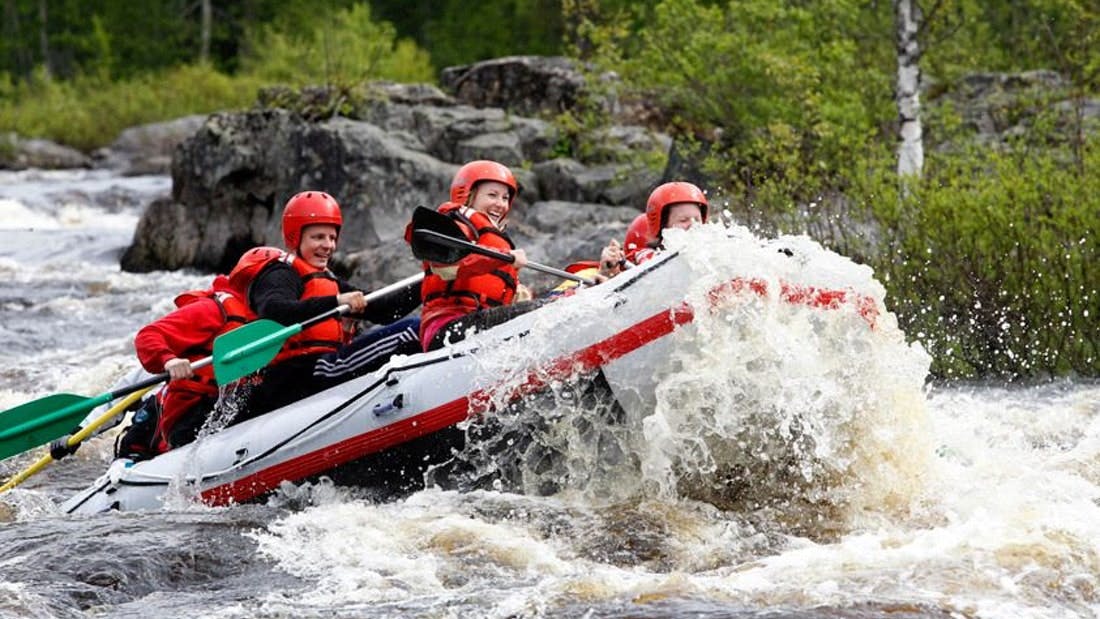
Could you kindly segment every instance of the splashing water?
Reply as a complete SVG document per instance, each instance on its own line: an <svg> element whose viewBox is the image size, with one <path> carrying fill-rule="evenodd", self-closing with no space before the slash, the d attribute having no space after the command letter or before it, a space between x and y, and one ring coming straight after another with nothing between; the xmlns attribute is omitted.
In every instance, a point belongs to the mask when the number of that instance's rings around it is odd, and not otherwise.
<svg viewBox="0 0 1100 619"><path fill-rule="evenodd" d="M550 388L534 401L510 402L512 390L527 379L533 352L548 347L552 338L567 337L572 325L588 325L609 310L613 299L594 299L545 313L522 344L504 344L479 357L492 413L468 421L466 449L457 459L464 488L502 489L532 494L571 492L605 504L651 500L698 500L766 522L783 523L782 530L818 537L835 535L867 521L904 513L921 494L923 472L933 448L928 442L924 384L930 360L918 344L908 344L884 304L884 291L867 270L801 236L765 242L743 229L710 225L668 234L669 251L679 251L690 267L684 289L696 319L674 333L657 377L654 406L630 414L618 405L599 376L564 382L545 376ZM847 291L847 301L829 309L801 302L789 290L810 288ZM764 293L728 286L728 282L762 281ZM451 465L430 478L440 484L457 469ZM862 311L872 302L875 312Z"/></svg>

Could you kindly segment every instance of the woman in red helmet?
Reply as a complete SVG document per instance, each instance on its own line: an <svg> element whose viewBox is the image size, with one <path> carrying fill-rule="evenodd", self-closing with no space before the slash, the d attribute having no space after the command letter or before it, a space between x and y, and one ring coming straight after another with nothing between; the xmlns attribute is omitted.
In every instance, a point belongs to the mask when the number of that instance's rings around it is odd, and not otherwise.
<svg viewBox="0 0 1100 619"><path fill-rule="evenodd" d="M506 218L519 189L513 173L505 166L494 161L480 160L464 164L454 176L450 191L450 201L441 205L437 210L453 218L471 241L488 248L515 256L512 264L477 254L470 254L456 264L448 265L424 263L425 277L421 289L422 302L420 336L424 350L434 350L447 342L460 340L471 327L482 329L498 324L537 306L540 301L525 301L515 304L518 290L522 297L524 289L519 282L519 271L528 263L524 251L516 248L504 230Z"/></svg>
<svg viewBox="0 0 1100 619"><path fill-rule="evenodd" d="M350 339L339 318L333 318L307 328L289 339L273 362L264 369L261 383L250 395L247 418L271 410L312 393L377 369L396 352L419 352L418 338L419 318L403 318L419 305L419 289L415 286L388 295L367 305L363 292L333 274L328 267L336 248L343 220L339 205L330 194L317 191L296 193L286 204L282 218L282 230L286 251L269 248L255 248L244 255L229 276L233 285L247 292L249 305L258 316L286 325L301 323L342 305L349 305L352 316L368 320L378 325Z"/></svg>
<svg viewBox="0 0 1100 619"><path fill-rule="evenodd" d="M661 232L669 227L686 229L695 224L705 222L708 209L707 199L701 190L693 184L685 182L670 182L657 187L648 198L646 212L638 214L628 227L622 247L613 241L604 249L599 262L576 263L588 267L585 271L575 270L578 274L603 279L615 276L625 268L639 264L653 257L661 243ZM576 286L574 282L564 282L554 292L565 292Z"/></svg>
<svg viewBox="0 0 1100 619"><path fill-rule="evenodd" d="M653 257L662 242L661 233L664 229L673 228L686 229L693 225L706 221L708 206L706 197L697 186L686 182L670 182L657 187L648 198L646 212L638 214L628 227L622 247L613 241L604 249L599 262L576 263L590 268L584 271L575 271L586 276L604 279L615 276L625 268L639 264ZM577 284L566 281L554 291L567 291Z"/></svg>

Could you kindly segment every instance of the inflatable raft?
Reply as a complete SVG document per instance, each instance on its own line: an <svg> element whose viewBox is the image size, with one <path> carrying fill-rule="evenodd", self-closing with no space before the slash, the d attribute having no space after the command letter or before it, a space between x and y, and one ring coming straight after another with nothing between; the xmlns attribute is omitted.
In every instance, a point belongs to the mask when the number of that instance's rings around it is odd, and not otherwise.
<svg viewBox="0 0 1100 619"><path fill-rule="evenodd" d="M182 496L214 506L250 501L270 493L286 482L301 482L326 474L349 484L402 476L414 488L427 465L447 459L462 439L462 422L567 381L603 380L624 410L639 415L653 405L655 384L677 344L677 332L687 327L699 311L720 311L722 306L753 301L788 306L798 311L843 312L873 330L883 309L881 290L860 290L840 280L813 283L814 270L791 266L784 277L719 274L700 286L699 268L677 251L670 251L603 284L578 290L507 322L436 351L394 358L379 370L216 433L147 461L115 460L95 482L62 504L63 512L76 513L159 509L172 497ZM778 261L798 261L768 250Z"/></svg>

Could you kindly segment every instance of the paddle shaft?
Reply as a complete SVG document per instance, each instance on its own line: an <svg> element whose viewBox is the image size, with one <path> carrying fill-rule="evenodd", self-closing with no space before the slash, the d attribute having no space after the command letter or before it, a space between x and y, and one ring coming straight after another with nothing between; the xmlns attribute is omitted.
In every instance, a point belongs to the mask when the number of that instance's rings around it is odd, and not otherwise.
<svg viewBox="0 0 1100 619"><path fill-rule="evenodd" d="M74 401L68 405L10 427L0 430L0 440L5 440L34 431L45 426L50 423L69 417L85 414L98 406L108 403L120 397L128 395L156 385L168 379L169 375L166 371L132 384L89 398L83 398L73 395ZM213 357L207 357L192 364L192 368L210 365L213 361ZM42 400L27 404L33 405ZM8 457L0 454L0 458Z"/></svg>
<svg viewBox="0 0 1100 619"><path fill-rule="evenodd" d="M513 263L516 259L513 255L493 250L465 240L459 239L431 230L417 229L414 234L430 242L456 248L463 249L509 263ZM534 270L591 286L597 284L593 280L562 270L529 261L526 266Z"/></svg>

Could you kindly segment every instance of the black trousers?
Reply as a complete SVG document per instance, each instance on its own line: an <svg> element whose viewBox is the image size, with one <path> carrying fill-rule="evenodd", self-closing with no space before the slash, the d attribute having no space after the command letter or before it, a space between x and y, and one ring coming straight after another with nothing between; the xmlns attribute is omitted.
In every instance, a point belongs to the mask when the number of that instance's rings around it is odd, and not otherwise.
<svg viewBox="0 0 1100 619"><path fill-rule="evenodd" d="M418 336L419 317L409 317L387 325L376 326L361 334L337 350L328 353L295 357L262 369L260 383L252 387L245 406L233 422L239 422L279 408L297 400L378 369L395 354L413 354L421 352Z"/></svg>

